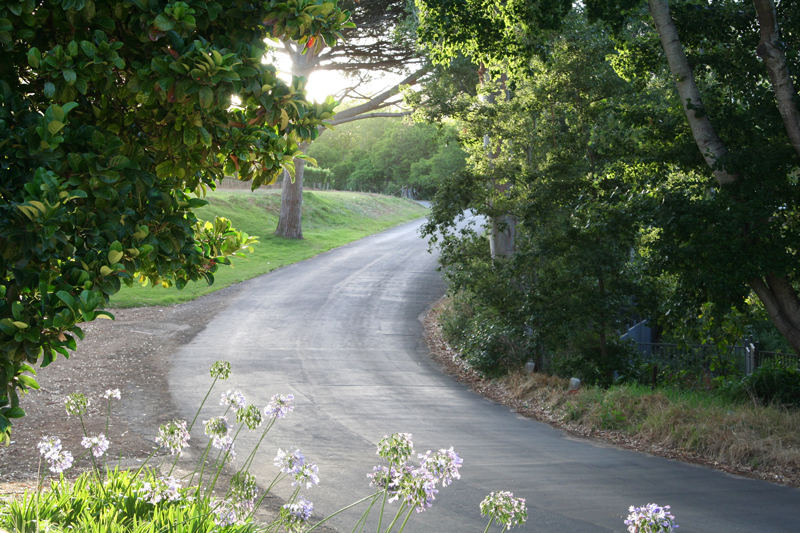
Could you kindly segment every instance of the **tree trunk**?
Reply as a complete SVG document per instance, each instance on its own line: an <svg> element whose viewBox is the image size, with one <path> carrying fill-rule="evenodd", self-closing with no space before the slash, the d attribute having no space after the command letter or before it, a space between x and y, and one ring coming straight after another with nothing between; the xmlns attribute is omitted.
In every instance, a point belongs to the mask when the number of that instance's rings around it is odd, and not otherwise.
<svg viewBox="0 0 800 533"><path fill-rule="evenodd" d="M294 159L295 175L294 181L286 170L283 175L280 212L278 224L274 233L278 236L291 239L302 239L302 192L305 161L301 159ZM292 63L292 77L302 76L307 78L319 62L312 48L304 51L304 46L284 41L284 46L290 56ZM308 143L300 145L300 151L307 149Z"/></svg>
<svg viewBox="0 0 800 533"><path fill-rule="evenodd" d="M697 145L707 164L720 184L730 183L736 180L736 176L719 167L719 163L727 153L726 147L715 131L708 117L705 113L701 97L695 82L693 73L687 59L671 16L667 0L649 0L649 8L672 74L674 78L684 111L686 117Z"/></svg>
<svg viewBox="0 0 800 533"><path fill-rule="evenodd" d="M719 162L727 153L727 149L715 132L708 118L702 111L702 101L691 70L671 16L667 0L648 0L650 10L681 99L686 117L697 145L718 182L724 184L735 181L737 176L719 168ZM796 352L800 354L800 300L794 287L786 275L769 274L752 279L749 284L763 304L776 327ZM781 99L794 95L793 86L787 86L782 77L788 75L783 54L777 43L777 23L771 0L754 0L761 25L761 41L758 52L765 60L781 107ZM788 132L792 128L792 123L798 119L791 116L791 110L787 110L788 116L783 119ZM776 50L782 53L779 58L774 55ZM780 84L784 96L778 94ZM791 87L791 95L787 91L787 87ZM789 97L795 112L796 108ZM785 111L781 109L782 117Z"/></svg>
<svg viewBox="0 0 800 533"><path fill-rule="evenodd" d="M511 215L503 214L492 218L490 232L490 252L492 258L499 257L508 257L512 256L515 250L516 222L516 218Z"/></svg>
<svg viewBox="0 0 800 533"><path fill-rule="evenodd" d="M776 97L778 108L791 143L798 155L800 155L800 112L796 104L797 94L786 62L786 58L780 36L774 4L773 0L753 0L759 22L761 40L757 48L757 52L764 62L768 72Z"/></svg>
<svg viewBox="0 0 800 533"><path fill-rule="evenodd" d="M750 285L759 298L764 304L766 310L779 332L785 337L796 353L800 354L800 304L795 290L785 277L773 275L751 280Z"/></svg>
<svg viewBox="0 0 800 533"><path fill-rule="evenodd" d="M289 172L284 171L282 184L281 199L281 205L278 223L275 233L278 236L290 239L302 239L302 204L303 180L305 161L301 159L295 159L295 176L293 181Z"/></svg>

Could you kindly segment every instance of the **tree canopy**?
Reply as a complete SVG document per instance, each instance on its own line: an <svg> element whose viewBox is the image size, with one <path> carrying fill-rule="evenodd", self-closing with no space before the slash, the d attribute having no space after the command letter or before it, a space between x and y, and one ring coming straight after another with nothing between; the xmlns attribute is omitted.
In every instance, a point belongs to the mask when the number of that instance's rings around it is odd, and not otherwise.
<svg viewBox="0 0 800 533"><path fill-rule="evenodd" d="M37 386L32 374L36 363L47 365L59 355L68 356L82 333L78 324L105 314L101 309L121 284L139 281L181 285L194 278L212 280L216 266L252 243L250 238L234 230L226 220L198 221L191 210L205 203L201 194L228 173L257 185L274 181L283 168L291 168L300 143L315 137L322 121L332 115L332 104L308 104L299 85L280 82L273 66L263 63L266 35L304 41L319 49L338 40L349 16L329 0L270 0L255 3L236 0L214 2L138 0L127 2L72 0L38 2L23 0L0 5L0 163L4 175L0 188L0 433L7 438L12 418L23 416L17 392Z"/></svg>
<svg viewBox="0 0 800 533"><path fill-rule="evenodd" d="M558 351L553 326L571 324L560 341L563 354L566 340L594 331L591 346L573 346L601 362L598 350L628 322L647 317L664 326L716 312L721 316L753 305L754 295L791 347L800 352L800 270L797 265L800 153L793 142L797 113L796 74L800 69L797 3L766 0L707 2L664 0L572 3L530 16L502 17L515 3L420 0L422 43L444 60L462 54L494 73L503 85L483 87L485 92L507 90L509 101L485 99L450 109L467 124L465 142L472 149L468 171L443 188L428 229L431 234L444 234L444 257L452 274L473 292L472 307L510 327L502 336L537 353ZM459 238L453 231L452 215L467 206L491 217L508 211L520 219L518 252L509 260L493 260L476 252L475 237ZM585 315L606 319L606 341L601 342L600 329ZM446 31L458 19L472 29ZM608 279L626 282L612 287ZM498 195L497 180L506 184Z"/></svg>

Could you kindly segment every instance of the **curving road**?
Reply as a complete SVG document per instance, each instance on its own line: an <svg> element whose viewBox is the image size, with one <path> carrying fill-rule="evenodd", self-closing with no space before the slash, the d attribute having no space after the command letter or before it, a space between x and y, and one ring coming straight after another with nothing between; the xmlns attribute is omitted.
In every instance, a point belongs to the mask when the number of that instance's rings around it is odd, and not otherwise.
<svg viewBox="0 0 800 533"><path fill-rule="evenodd" d="M425 242L418 238L419 221L392 229L242 284L227 306L206 328L173 356L169 380L172 396L182 415L190 418L208 386L208 365L221 358L232 362L234 374L227 386L243 390L250 400L264 406L274 392L295 394L297 409L273 428L253 470L263 484L276 474L271 462L278 447L298 449L319 465L321 484L305 493L315 504L315 514L327 514L369 492L365 475L377 461L374 445L387 432L411 432L418 451L454 446L464 460L462 479L441 491L432 509L411 519L407 532L460 533L481 532L486 522L479 516L478 503L491 490L507 489L528 499L529 523L515 531L570 532L622 531L628 505L652 502L671 504L683 532L796 532L800 491L572 438L548 426L524 418L469 391L440 372L429 360L419 317L445 290ZM343 531L349 531L354 521L352 515L332 523ZM240 459L255 439L247 436L238 446ZM274 489L285 498L292 489L286 484ZM222 410L214 405L203 413L207 419Z"/></svg>

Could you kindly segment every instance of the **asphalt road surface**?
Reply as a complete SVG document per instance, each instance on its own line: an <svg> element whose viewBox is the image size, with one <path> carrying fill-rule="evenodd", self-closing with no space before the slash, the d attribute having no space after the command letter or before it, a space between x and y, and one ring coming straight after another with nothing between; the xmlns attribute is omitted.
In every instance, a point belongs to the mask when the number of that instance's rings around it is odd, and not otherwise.
<svg viewBox="0 0 800 533"><path fill-rule="evenodd" d="M492 490L509 490L528 500L528 524L513 531L558 532L623 531L628 506L654 502L671 505L683 532L799 532L800 491L570 437L546 425L528 420L465 389L431 363L422 337L421 314L444 293L444 285L426 243L418 237L419 222L406 224L244 283L206 328L173 356L169 379L172 396L182 415L190 419L208 386L208 367L219 358L232 362L234 376L221 387L241 389L249 400L263 407L274 393L294 394L296 409L273 428L260 450L252 472L266 485L278 471L272 464L277 448L298 449L319 466L321 484L302 493L315 504L316 515L324 516L371 492L365 475L379 462L374 445L386 433L411 432L418 452L452 446L463 458L462 478L439 493L432 509L411 518L405 532L482 533L485 524L477 505ZM237 462L244 458L257 437L243 434L237 445ZM341 531L349 531L359 513L341 515L331 523ZM223 412L216 401L200 415L202 420ZM294 489L284 482L272 490L285 499ZM201 432L194 431L193 442L204 441Z"/></svg>

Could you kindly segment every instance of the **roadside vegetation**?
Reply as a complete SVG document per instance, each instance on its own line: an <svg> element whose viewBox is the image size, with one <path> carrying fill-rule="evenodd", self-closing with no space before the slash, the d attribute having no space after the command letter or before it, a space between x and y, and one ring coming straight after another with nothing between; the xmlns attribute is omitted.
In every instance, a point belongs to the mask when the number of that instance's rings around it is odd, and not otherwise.
<svg viewBox="0 0 800 533"><path fill-rule="evenodd" d="M122 288L111 300L110 307L129 307L147 305L167 305L186 301L307 258L393 226L424 216L427 210L416 202L400 198L373 194L335 191L304 191L303 196L304 240L283 239L274 235L273 231L280 207L280 190L236 191L217 190L208 195L208 205L195 210L200 219L213 220L216 216L230 219L236 228L259 240L252 248L252 252L233 259L231 265L215 272L213 285L200 281L188 283L184 288L134 285Z"/></svg>
<svg viewBox="0 0 800 533"><path fill-rule="evenodd" d="M582 435L597 437L639 450L702 463L800 487L800 385L800 372L775 365L765 365L749 376L731 376L708 384L698 375L693 386L687 385L688 373L664 371L660 373L661 382L654 386L641 377L630 376L621 378L611 385L602 386L583 383L576 389L570 390L570 373L528 372L517 368L492 379L479 372L461 350L468 346L467 336L454 329L459 308L453 306L453 298L445 298L433 309L433 319L437 324L432 335L440 335L451 351L449 355L463 373L474 373L482 391L497 400L510 403L521 412Z"/></svg>

